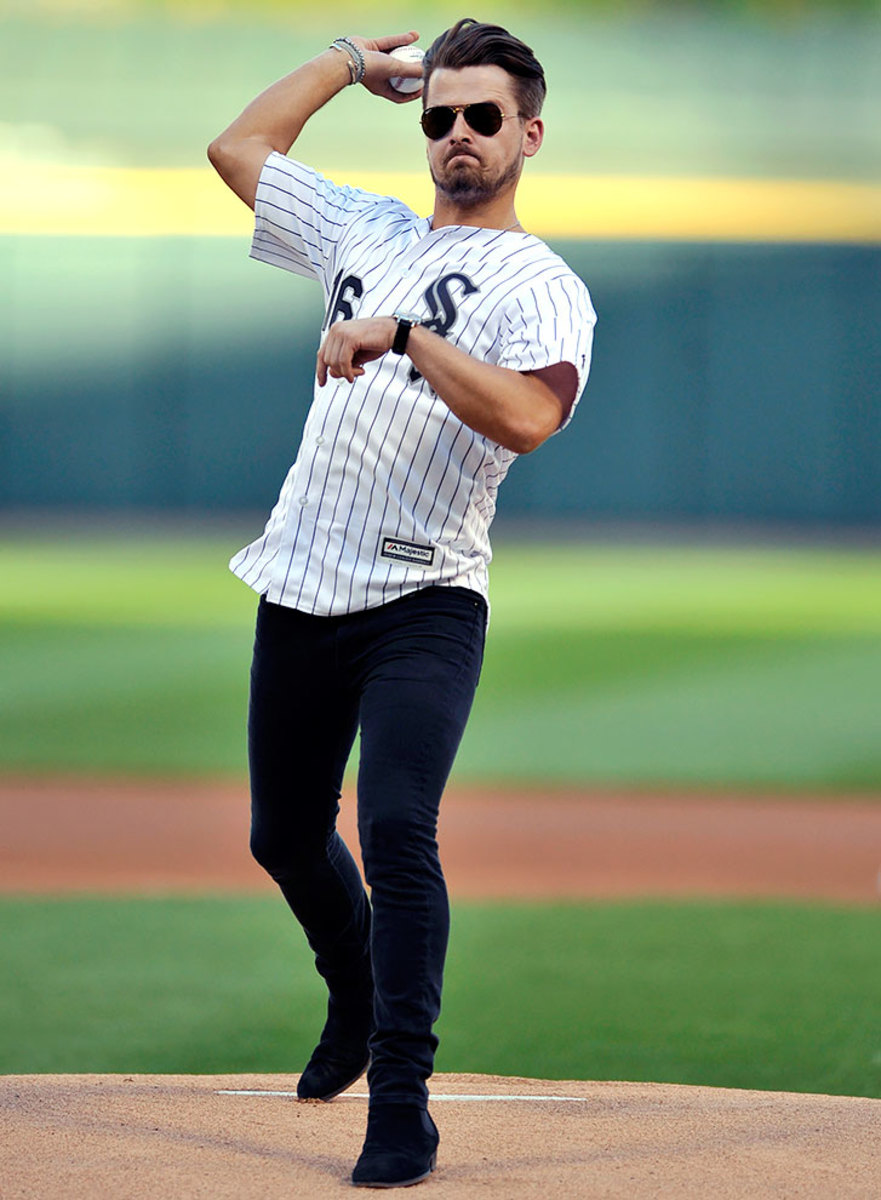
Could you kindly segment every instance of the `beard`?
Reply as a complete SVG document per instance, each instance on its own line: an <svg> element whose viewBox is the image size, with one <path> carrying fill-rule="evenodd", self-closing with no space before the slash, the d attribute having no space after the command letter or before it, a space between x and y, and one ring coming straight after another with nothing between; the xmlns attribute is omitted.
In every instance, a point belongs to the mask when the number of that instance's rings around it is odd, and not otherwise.
<svg viewBox="0 0 881 1200"><path fill-rule="evenodd" d="M518 156L505 166L497 170L494 175L487 174L477 157L468 155L451 167L448 161L436 170L430 167L431 178L437 189L462 208L473 208L492 200L500 193L517 182L522 168L522 157Z"/></svg>

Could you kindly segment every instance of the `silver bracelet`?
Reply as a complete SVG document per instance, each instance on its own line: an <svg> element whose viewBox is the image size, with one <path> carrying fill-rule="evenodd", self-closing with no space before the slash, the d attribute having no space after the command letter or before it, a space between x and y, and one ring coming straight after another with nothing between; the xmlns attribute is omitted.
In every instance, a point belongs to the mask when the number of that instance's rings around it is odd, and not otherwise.
<svg viewBox="0 0 881 1200"><path fill-rule="evenodd" d="M332 43L329 48L340 52L344 58L349 71L349 85L354 85L357 80L357 70L355 60L347 54L343 47Z"/></svg>
<svg viewBox="0 0 881 1200"><path fill-rule="evenodd" d="M331 48L337 49L348 55L350 59L350 66L351 84L361 83L366 73L366 62L362 51L349 37L343 36L335 39L331 44Z"/></svg>

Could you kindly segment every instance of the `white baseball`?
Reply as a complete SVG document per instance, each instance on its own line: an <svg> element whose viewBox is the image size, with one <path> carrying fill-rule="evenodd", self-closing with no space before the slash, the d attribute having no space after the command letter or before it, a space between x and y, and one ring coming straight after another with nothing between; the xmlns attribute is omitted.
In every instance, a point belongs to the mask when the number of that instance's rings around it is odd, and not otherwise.
<svg viewBox="0 0 881 1200"><path fill-rule="evenodd" d="M422 86L422 78L394 76L390 80L391 87L403 94L409 94L419 91ZM424 51L416 45L407 45L395 49L390 52L391 56L401 61L414 63L421 62L424 56Z"/></svg>

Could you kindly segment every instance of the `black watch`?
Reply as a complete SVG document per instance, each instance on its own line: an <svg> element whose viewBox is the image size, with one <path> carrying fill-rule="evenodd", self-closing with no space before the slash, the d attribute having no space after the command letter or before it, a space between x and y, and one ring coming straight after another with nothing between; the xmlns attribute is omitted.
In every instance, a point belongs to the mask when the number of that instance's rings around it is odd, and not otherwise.
<svg viewBox="0 0 881 1200"><path fill-rule="evenodd" d="M422 323L422 318L411 313L395 312L394 317L397 322L397 328L391 348L392 352L402 356L405 352L410 332L413 327Z"/></svg>

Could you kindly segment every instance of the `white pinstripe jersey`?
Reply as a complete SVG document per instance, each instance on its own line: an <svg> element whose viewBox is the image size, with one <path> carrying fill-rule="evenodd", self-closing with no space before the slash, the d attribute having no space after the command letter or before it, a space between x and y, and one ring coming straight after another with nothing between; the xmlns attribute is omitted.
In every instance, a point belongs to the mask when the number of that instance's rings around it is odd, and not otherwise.
<svg viewBox="0 0 881 1200"><path fill-rule="evenodd" d="M487 596L487 569L491 554L488 533L500 484L516 454L461 423L416 371L408 357L389 353L369 364L354 383L332 379L315 390L299 449L262 536L231 559L232 571L270 601L312 613L334 615L374 607L430 584L465 586ZM453 225L435 230L399 200L335 185L311 169L274 152L263 167L257 192L252 257L321 281L327 303L325 328L336 320L405 311L424 316L433 329L477 358L522 372L566 361L577 367L579 396L587 377L595 316L585 284L543 242L529 234Z"/></svg>

